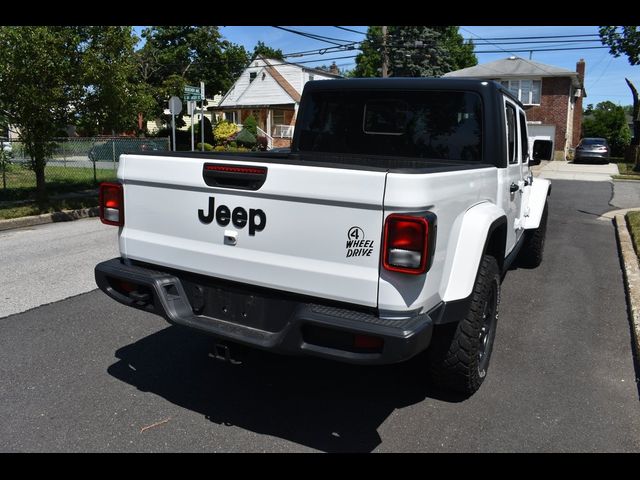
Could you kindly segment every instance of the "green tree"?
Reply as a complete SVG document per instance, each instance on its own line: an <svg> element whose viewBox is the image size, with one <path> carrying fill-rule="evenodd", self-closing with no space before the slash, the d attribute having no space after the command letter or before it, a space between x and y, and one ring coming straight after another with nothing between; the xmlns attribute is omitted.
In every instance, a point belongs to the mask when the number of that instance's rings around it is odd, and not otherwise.
<svg viewBox="0 0 640 480"><path fill-rule="evenodd" d="M478 61L474 51L474 45L472 41L465 42L463 37L459 32L459 27L455 26L429 26L434 30L441 34L441 41L444 47L448 51L449 60L452 70L457 70L477 65Z"/></svg>
<svg viewBox="0 0 640 480"><path fill-rule="evenodd" d="M453 70L449 56L442 40L442 34L426 26L405 26L393 28L389 36L390 47L389 52L391 75L398 77L438 77L449 71Z"/></svg>
<svg viewBox="0 0 640 480"><path fill-rule="evenodd" d="M217 26L152 26L143 30L142 36L146 41L144 45L136 54L141 80L148 84L151 94L155 100L155 115L159 117L167 105L168 98L172 95L183 96L182 90L184 85L199 85L199 81L204 81L206 94L211 95L228 90L250 60L250 56L245 49L222 38Z"/></svg>
<svg viewBox="0 0 640 480"><path fill-rule="evenodd" d="M583 137L599 137L606 138L611 148L611 152L613 156L623 156L625 147L629 145L631 138L631 134L626 119L624 108L609 101L605 101L597 104L591 116L585 118L582 125L583 131Z"/></svg>
<svg viewBox="0 0 640 480"><path fill-rule="evenodd" d="M361 53L356 56L356 66L352 71L353 76L358 77L377 77L381 76L380 70L382 63L382 30L380 26L369 26L367 30L366 37L360 46Z"/></svg>
<svg viewBox="0 0 640 480"><path fill-rule="evenodd" d="M258 41L257 45L254 48L252 56L252 59L254 59L259 55L265 58L271 59L284 60L284 55L281 49L274 49L266 45L262 41Z"/></svg>
<svg viewBox="0 0 640 480"><path fill-rule="evenodd" d="M251 133L255 136L257 136L257 122L256 118L252 115L250 115L244 120L243 125L243 130L246 130Z"/></svg>
<svg viewBox="0 0 640 480"><path fill-rule="evenodd" d="M64 128L71 120L78 107L84 92L82 83L83 67L83 52L87 47L86 37L83 27L47 26L4 27L0 27L0 109L14 126L18 126L20 138L31 158L31 165L36 177L37 198L40 203L46 201L45 167L47 158L53 147L52 139L60 128Z"/></svg>
<svg viewBox="0 0 640 480"><path fill-rule="evenodd" d="M78 111L79 125L88 135L136 130L139 112L147 117L153 109L152 98L147 86L139 81L139 76L134 55L134 48L138 40L133 33L132 27L108 26L87 27L86 32L87 45L83 55L83 83L85 92Z"/></svg>
<svg viewBox="0 0 640 480"><path fill-rule="evenodd" d="M619 57L623 54L627 55L628 60L631 65L640 65L640 31L638 26L599 26L599 33L602 44L608 46L611 54L615 57Z"/></svg>
<svg viewBox="0 0 640 480"><path fill-rule="evenodd" d="M439 76L449 71L469 67L477 64L477 59L473 53L474 47L472 43L465 43L456 26L388 26L386 46L389 62L390 76ZM372 26L368 28L366 37L360 48L362 52L356 58L356 67L348 76L367 77L381 76L383 43L382 28L378 26Z"/></svg>

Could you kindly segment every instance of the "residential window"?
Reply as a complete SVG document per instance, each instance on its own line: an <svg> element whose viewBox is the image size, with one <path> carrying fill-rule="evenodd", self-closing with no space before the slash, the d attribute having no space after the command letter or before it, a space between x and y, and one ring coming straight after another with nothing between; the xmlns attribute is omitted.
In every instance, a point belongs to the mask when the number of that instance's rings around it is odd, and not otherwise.
<svg viewBox="0 0 640 480"><path fill-rule="evenodd" d="M249 77L250 83L254 81L257 76L257 72L250 72Z"/></svg>
<svg viewBox="0 0 640 480"><path fill-rule="evenodd" d="M282 110L274 110L273 115L273 121L274 125L281 125L285 124L285 112Z"/></svg>
<svg viewBox="0 0 640 480"><path fill-rule="evenodd" d="M230 112L224 112L225 118L225 120L232 123L236 123L236 112L234 111Z"/></svg>
<svg viewBox="0 0 640 480"><path fill-rule="evenodd" d="M541 102L541 80L534 80L524 79L522 80L509 80L501 81L501 84L505 87L517 98L525 105L539 105Z"/></svg>

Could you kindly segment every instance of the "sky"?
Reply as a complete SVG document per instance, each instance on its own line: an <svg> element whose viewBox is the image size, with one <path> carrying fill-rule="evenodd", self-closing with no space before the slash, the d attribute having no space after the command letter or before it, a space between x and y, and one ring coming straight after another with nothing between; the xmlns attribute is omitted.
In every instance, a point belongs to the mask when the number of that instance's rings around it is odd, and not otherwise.
<svg viewBox="0 0 640 480"><path fill-rule="evenodd" d="M563 43L548 44L537 48L567 47L580 49L565 51L532 52L531 60L575 71L577 61L582 57L586 63L585 88L588 97L584 99L584 105L597 103L608 100L621 105L630 105L632 101L631 93L624 79L628 77L640 89L640 66L631 66L625 55L615 59L606 48L585 49L586 46L595 47L602 47L599 41ZM476 53L479 63L486 63L513 55L528 59L529 52L512 52L524 46L515 44L507 45L497 45L495 40L481 40L499 37L512 37L598 34L598 27L594 26L460 26L460 32L464 38L473 39L476 44L476 51L497 50L501 53ZM242 45L250 52L259 40L272 48L281 49L285 54L289 53L331 47L330 43L301 36L269 26L225 26L220 28L222 35L229 41ZM299 61L318 60L305 64L312 67L331 64L333 57L341 69L352 69L355 65L355 58L335 58L358 54L357 50L287 59L294 62ZM346 41L362 41L365 35L340 29L333 26L287 26L287 28ZM366 32L367 26L342 26L360 32Z"/></svg>

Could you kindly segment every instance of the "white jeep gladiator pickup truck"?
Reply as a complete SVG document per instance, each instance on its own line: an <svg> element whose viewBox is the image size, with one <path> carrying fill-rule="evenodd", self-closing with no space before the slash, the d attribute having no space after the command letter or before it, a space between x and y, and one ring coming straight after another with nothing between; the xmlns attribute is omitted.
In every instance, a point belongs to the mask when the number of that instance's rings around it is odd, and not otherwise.
<svg viewBox="0 0 640 480"><path fill-rule="evenodd" d="M542 261L550 181L532 177L530 166L550 157L549 145L536 140L530 153L525 112L519 102L496 82L464 79L389 79L318 80L305 85L290 152L233 154L187 152L122 154L117 174L118 182L100 185L101 221L119 227L119 257L95 266L96 285L117 302L163 316L167 321L205 332L220 340L288 354L306 354L359 364L400 363L424 351L425 369L438 386L471 395L479 388L486 375L496 330L501 281L512 262L535 267Z"/></svg>

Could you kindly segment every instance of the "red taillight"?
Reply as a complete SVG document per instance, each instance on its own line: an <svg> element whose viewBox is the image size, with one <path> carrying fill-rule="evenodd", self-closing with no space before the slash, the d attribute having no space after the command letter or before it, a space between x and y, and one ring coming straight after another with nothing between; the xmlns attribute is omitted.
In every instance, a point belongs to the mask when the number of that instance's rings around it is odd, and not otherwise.
<svg viewBox="0 0 640 480"><path fill-rule="evenodd" d="M411 274L421 274L426 272L430 265L430 256L429 245L433 249L435 232L430 232L435 226L435 215L431 214L427 216L413 216L397 214L391 214L386 219L384 228L383 249L383 267L387 270Z"/></svg>
<svg viewBox="0 0 640 480"><path fill-rule="evenodd" d="M118 226L124 225L124 209L123 186L118 183L113 183L105 182L100 184L99 191L99 196L100 218L103 224Z"/></svg>

